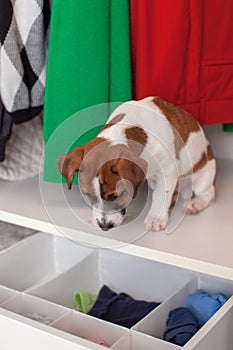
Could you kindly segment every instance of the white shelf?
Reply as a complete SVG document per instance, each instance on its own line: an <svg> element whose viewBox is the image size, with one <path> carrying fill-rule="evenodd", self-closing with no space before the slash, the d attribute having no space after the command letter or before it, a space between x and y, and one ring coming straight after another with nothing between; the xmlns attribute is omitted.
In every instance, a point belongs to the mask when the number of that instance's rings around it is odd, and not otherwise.
<svg viewBox="0 0 233 350"><path fill-rule="evenodd" d="M218 194L215 204L196 216L186 216L178 227L170 235L163 232L151 232L143 234L144 230L143 219L149 206L149 201L139 216L140 208L143 208L147 197L147 192L144 188L129 210L131 216L121 228L114 229L105 233L99 229L92 228L86 222L92 213L83 200L76 185L72 191L68 191L65 185L62 185L40 182L38 177L18 182L10 182L0 181L0 192L1 196L0 207L0 220L54 234L67 235L73 239L86 244L95 245L99 247L111 247L132 254L205 273L233 280L233 161L223 159L218 161L217 190ZM137 217L137 220L128 220Z"/></svg>

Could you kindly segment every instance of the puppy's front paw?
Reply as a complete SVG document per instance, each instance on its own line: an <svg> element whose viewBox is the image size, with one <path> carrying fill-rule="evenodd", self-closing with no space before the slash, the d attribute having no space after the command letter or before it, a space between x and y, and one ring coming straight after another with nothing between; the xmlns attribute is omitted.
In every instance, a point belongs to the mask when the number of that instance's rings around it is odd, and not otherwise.
<svg viewBox="0 0 233 350"><path fill-rule="evenodd" d="M167 213L165 213L160 216L159 217L155 216L148 215L145 220L144 222L147 230L150 231L158 231L163 230L166 228L168 221L169 218Z"/></svg>

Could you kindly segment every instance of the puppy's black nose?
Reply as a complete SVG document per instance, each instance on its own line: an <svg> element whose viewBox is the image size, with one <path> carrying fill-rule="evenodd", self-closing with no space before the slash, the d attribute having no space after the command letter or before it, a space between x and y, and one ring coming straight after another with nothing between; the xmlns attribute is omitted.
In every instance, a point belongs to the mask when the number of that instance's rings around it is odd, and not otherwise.
<svg viewBox="0 0 233 350"><path fill-rule="evenodd" d="M99 226L103 231L107 231L115 226L114 225L112 222L106 223L105 222L103 223L98 220L97 221Z"/></svg>

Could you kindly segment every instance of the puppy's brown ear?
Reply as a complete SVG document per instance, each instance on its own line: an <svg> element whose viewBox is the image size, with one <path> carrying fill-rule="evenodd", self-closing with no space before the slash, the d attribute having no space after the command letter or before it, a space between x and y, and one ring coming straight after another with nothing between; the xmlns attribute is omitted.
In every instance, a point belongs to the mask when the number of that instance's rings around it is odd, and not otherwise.
<svg viewBox="0 0 233 350"><path fill-rule="evenodd" d="M59 171L66 179L68 186L70 190L72 186L72 183L75 172L78 172L81 163L83 159L84 152L84 148L83 146L79 146L70 152L66 154L59 156L57 160L57 167Z"/></svg>
<svg viewBox="0 0 233 350"><path fill-rule="evenodd" d="M119 175L122 179L126 179L130 181L133 186L134 190L133 198L135 198L139 187L145 180L146 178L147 166L147 162L139 157L136 158L131 160L122 158L120 158L115 167Z"/></svg>

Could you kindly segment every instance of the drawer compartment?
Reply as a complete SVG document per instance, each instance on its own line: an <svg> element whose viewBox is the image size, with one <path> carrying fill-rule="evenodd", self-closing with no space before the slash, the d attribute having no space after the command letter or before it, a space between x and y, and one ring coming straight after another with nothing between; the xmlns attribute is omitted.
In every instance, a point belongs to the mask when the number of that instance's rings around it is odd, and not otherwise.
<svg viewBox="0 0 233 350"><path fill-rule="evenodd" d="M192 277L192 273L186 271L182 269L159 263L145 259L109 250L96 250L78 264L69 270L45 283L41 284L30 289L26 292L32 295L49 300L67 307L75 308L73 296L76 291L88 292L97 294L103 285L107 285L112 290L117 293L125 292L135 299L157 302L161 303L186 284Z"/></svg>
<svg viewBox="0 0 233 350"><path fill-rule="evenodd" d="M232 347L233 343L228 341L233 337L228 324L227 326L227 320L233 316L232 312L233 312L232 306L233 300L233 282L218 278L214 278L206 275L197 275L196 277L180 290L168 299L132 328L133 330L158 338L163 339L164 332L166 328L166 323L170 311L180 307L187 307L188 301L188 295L196 292L197 289L201 289L209 294L220 293L218 292L224 293L228 299L224 305L205 323L185 345L185 348L190 349L199 349L202 343L208 343L212 345L203 349L213 349L230 350L230 343ZM214 328L218 334L214 343L210 335L214 332ZM220 342L222 343L222 347L217 347ZM223 339L229 339L227 341Z"/></svg>
<svg viewBox="0 0 233 350"><path fill-rule="evenodd" d="M61 306L47 301L42 299L31 296L23 293L19 293L16 297L7 301L0 306L7 310L23 316L41 323L48 325L50 324L62 316L70 312L70 309Z"/></svg>
<svg viewBox="0 0 233 350"><path fill-rule="evenodd" d="M48 279L65 271L76 264L91 253L91 249L85 247L79 246L70 240L56 236L50 235L43 233L38 233L31 236L14 245L6 251L0 254L0 284L4 285L10 288L22 291L29 288L35 284Z"/></svg>
<svg viewBox="0 0 233 350"><path fill-rule="evenodd" d="M66 350L103 349L103 346L94 343L88 339L99 338L104 340L112 350L140 350L144 348L148 350L175 350L183 348L163 340L163 335L166 328L166 323L170 311L178 307L183 307L187 306L188 295L200 289L210 294L217 293L224 293L228 300L183 347L186 350L231 350L233 342L232 324L233 320L233 281L195 272L115 250L105 249L95 249L84 247L64 238L38 233L11 247L0 255L0 323L2 332L1 345L6 349L13 349L17 343L17 349L21 350L42 349L51 349ZM161 303L145 316L130 329L81 313L74 301L74 293L79 291L98 294L104 284L117 293L123 292L135 299ZM14 333L14 337L9 336Z"/></svg>
<svg viewBox="0 0 233 350"><path fill-rule="evenodd" d="M18 292L12 289L5 287L1 285L0 286L0 304L1 304L9 299L10 299L14 297L19 294Z"/></svg>
<svg viewBox="0 0 233 350"><path fill-rule="evenodd" d="M51 326L61 330L72 334L85 339L95 338L102 339L109 347L111 346L126 334L128 333L128 330L124 328L102 320L94 318L76 311L71 311L69 314L65 315L58 320L51 324Z"/></svg>
<svg viewBox="0 0 233 350"><path fill-rule="evenodd" d="M132 331L131 330L128 334L123 337L117 342L112 346L112 349L117 350L140 350L144 349L149 350L181 350L182 348L173 344L154 338L153 337Z"/></svg>

